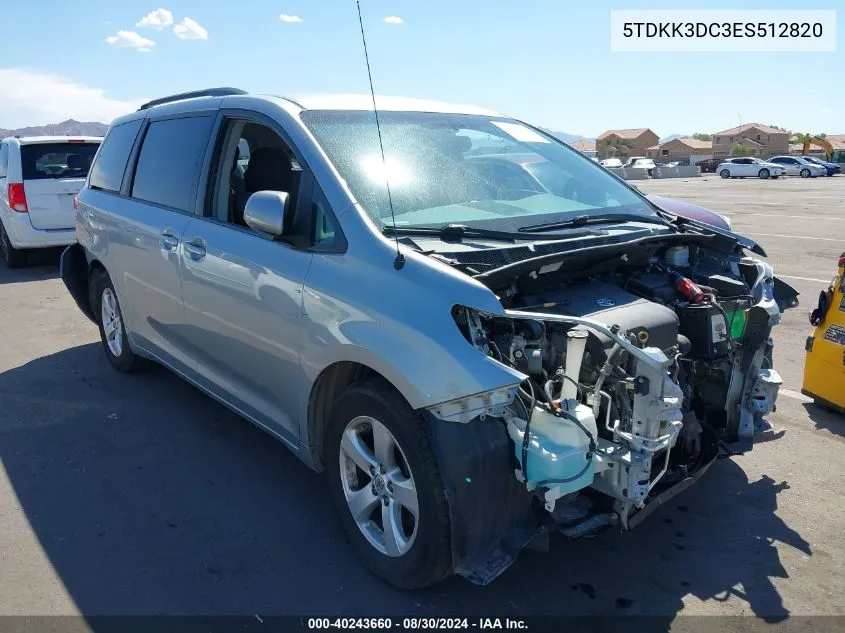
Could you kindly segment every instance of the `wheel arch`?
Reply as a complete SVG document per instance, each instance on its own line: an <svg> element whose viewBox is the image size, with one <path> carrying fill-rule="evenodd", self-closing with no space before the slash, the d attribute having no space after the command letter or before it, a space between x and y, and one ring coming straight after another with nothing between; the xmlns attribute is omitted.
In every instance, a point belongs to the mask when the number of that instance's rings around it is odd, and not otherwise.
<svg viewBox="0 0 845 633"><path fill-rule="evenodd" d="M381 373L361 362L344 360L333 363L322 370L313 384L308 398L307 409L307 446L314 469L321 473L325 468L323 456L325 439L325 431L333 405L342 394L353 384L379 377L407 401L404 395Z"/></svg>
<svg viewBox="0 0 845 633"><path fill-rule="evenodd" d="M74 299L80 310L94 323L98 322L93 311L90 292L90 282L92 271L98 269L105 271L104 266L97 260L88 261L85 250L80 244L76 243L69 246L63 251L60 260L60 275L68 291Z"/></svg>

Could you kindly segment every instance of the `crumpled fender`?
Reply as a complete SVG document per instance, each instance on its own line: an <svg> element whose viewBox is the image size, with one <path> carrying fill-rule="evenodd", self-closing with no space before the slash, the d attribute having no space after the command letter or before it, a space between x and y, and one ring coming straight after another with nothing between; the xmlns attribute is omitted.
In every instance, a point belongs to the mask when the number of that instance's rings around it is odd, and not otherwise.
<svg viewBox="0 0 845 633"><path fill-rule="evenodd" d="M532 511L532 496L514 476L515 461L510 440L501 419L487 417L484 421L477 418L470 423L460 424L439 420L428 412L423 412L428 432L438 461L450 512L453 571L476 584L486 585L506 570L529 541L542 530L542 518Z"/></svg>

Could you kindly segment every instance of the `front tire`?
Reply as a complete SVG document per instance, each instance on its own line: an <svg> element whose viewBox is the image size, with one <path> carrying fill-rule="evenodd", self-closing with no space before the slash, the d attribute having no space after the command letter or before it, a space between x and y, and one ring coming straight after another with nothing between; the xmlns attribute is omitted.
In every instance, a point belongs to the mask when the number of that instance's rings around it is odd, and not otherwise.
<svg viewBox="0 0 845 633"><path fill-rule="evenodd" d="M19 268L24 266L28 263L27 251L20 249L16 249L11 243L2 222L0 222L0 251L2 251L3 258L8 268Z"/></svg>
<svg viewBox="0 0 845 633"><path fill-rule="evenodd" d="M131 349L124 325L123 318L116 292L108 275L102 271L94 271L88 285L91 290L91 305L93 313L97 316L101 340L105 353L112 366L124 373L131 373L145 369L149 366L149 361L138 356Z"/></svg>
<svg viewBox="0 0 845 633"><path fill-rule="evenodd" d="M758 175L760 179L768 179L770 175L770 171L768 169L764 168L759 171Z"/></svg>
<svg viewBox="0 0 845 633"><path fill-rule="evenodd" d="M730 178L730 171L726 169L723 169L720 173L720 177L724 179L726 179Z"/></svg>
<svg viewBox="0 0 845 633"><path fill-rule="evenodd" d="M372 573L390 584L403 589L414 589L432 585L451 573L451 545L449 511L439 470L423 421L384 379L376 379L351 386L334 404L327 429L325 452L325 461L331 495L351 547L358 558Z"/></svg>
<svg viewBox="0 0 845 633"><path fill-rule="evenodd" d="M802 178L808 178L812 175L811 174L810 170L805 168L800 171L799 174Z"/></svg>

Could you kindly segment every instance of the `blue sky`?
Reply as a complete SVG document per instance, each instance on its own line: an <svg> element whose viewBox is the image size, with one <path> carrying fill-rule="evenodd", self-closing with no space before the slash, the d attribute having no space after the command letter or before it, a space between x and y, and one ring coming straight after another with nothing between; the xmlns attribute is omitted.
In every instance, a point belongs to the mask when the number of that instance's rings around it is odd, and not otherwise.
<svg viewBox="0 0 845 633"><path fill-rule="evenodd" d="M771 1L678 1L460 0L361 0L377 92L482 105L557 130L594 136L608 128L651 127L661 136L698 131L716 131L752 121L812 132L845 133L845 58L840 11L836 53L615 53L610 51L610 9L713 8L738 9L834 9L843 4L837 0ZM209 0L78 0L71 2L28 1L4 3L2 32L4 53L0 62L0 128L56 122L68 117L105 120L135 107L143 99L209 86L231 85L262 93L364 92L368 89L354 0L243 0L234 3ZM159 7L171 13L173 23L158 30L136 24ZM383 22L389 16L401 18L401 24ZM296 16L300 21L281 21L281 15Z"/></svg>

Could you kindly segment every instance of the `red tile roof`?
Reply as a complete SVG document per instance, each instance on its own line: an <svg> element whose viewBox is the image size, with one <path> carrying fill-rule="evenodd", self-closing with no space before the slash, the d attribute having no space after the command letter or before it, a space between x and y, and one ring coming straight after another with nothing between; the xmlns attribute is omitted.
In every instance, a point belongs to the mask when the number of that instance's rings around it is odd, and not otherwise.
<svg viewBox="0 0 845 633"><path fill-rule="evenodd" d="M615 135L621 138L629 139L633 139L637 138L646 132L651 131L649 128L634 128L630 129L623 129L607 130L596 138L601 139L613 135Z"/></svg>
<svg viewBox="0 0 845 633"><path fill-rule="evenodd" d="M575 149L582 152L591 151L595 151L596 147L594 142L585 139L581 139L571 142L570 146Z"/></svg>
<svg viewBox="0 0 845 633"><path fill-rule="evenodd" d="M736 135L748 131L752 128L768 134L788 134L789 132L769 126L763 125L756 123L746 123L739 126L715 133L713 134L718 136L729 135Z"/></svg>

